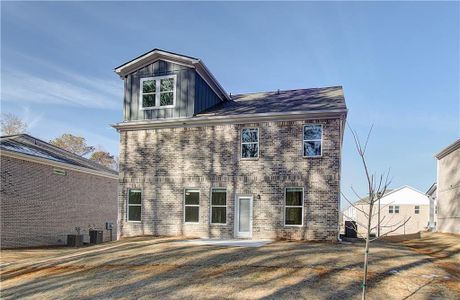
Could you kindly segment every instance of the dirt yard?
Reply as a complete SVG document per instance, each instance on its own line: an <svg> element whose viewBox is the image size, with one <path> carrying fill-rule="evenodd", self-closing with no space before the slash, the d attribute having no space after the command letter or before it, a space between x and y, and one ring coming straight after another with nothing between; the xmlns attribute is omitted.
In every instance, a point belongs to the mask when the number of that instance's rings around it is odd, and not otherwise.
<svg viewBox="0 0 460 300"><path fill-rule="evenodd" d="M362 274L362 244L345 244L286 242L277 242L258 248L248 248L188 245L172 238L133 238L102 245L78 249L60 248L17 250L6 250L1 252L1 299L23 298L44 299L102 299L113 298L136 299L168 298L227 299L356 299L360 298L360 282ZM401 243L384 243L374 244L370 254L370 284L369 299L460 299L460 238L451 235L427 234L422 239Z"/></svg>

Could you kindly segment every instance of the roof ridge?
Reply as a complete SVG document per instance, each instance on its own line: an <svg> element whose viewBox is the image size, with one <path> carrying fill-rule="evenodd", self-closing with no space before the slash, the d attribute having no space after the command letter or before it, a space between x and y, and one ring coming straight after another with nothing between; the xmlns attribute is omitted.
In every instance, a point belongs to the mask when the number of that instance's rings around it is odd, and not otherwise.
<svg viewBox="0 0 460 300"><path fill-rule="evenodd" d="M319 89L338 88L342 88L343 90L343 86L341 85L336 85L332 86L317 87L311 88L302 88L294 89L278 90L268 91L250 92L246 93L232 94L232 97L244 95L258 94L265 93L269 93L286 92L299 91L312 90Z"/></svg>

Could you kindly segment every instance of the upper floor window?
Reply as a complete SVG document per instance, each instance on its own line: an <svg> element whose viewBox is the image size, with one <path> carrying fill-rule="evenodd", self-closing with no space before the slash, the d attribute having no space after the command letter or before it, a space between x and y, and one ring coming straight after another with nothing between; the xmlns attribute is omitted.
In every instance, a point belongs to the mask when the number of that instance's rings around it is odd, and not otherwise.
<svg viewBox="0 0 460 300"><path fill-rule="evenodd" d="M304 157L318 157L322 155L322 131L323 129L321 124L310 124L304 125L303 136L303 153Z"/></svg>
<svg viewBox="0 0 460 300"><path fill-rule="evenodd" d="M127 221L132 221L137 222L141 221L141 217L142 205L141 201L142 197L142 193L141 190L133 189L129 189L128 192L127 213Z"/></svg>
<svg viewBox="0 0 460 300"><path fill-rule="evenodd" d="M399 214L399 205L394 205L396 206L390 205L389 208L389 213L392 214L392 213Z"/></svg>
<svg viewBox="0 0 460 300"><path fill-rule="evenodd" d="M257 128L244 128L242 129L241 138L241 158L243 159L258 158L259 154L259 129Z"/></svg>
<svg viewBox="0 0 460 300"><path fill-rule="evenodd" d="M419 214L420 212L420 206L415 206L414 211L415 214Z"/></svg>
<svg viewBox="0 0 460 300"><path fill-rule="evenodd" d="M153 109L173 107L175 104L176 88L176 75L170 75L168 76L163 76L144 78L141 79L140 100L141 105L140 106L141 109Z"/></svg>

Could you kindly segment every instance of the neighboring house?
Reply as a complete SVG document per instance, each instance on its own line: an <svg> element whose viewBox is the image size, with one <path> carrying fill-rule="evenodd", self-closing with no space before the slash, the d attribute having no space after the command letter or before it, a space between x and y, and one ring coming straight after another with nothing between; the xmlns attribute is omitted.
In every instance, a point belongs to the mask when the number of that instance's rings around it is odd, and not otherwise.
<svg viewBox="0 0 460 300"><path fill-rule="evenodd" d="M1 248L10 248L66 244L67 234L76 234L75 228L79 226L87 241L89 228L105 229L107 222L111 222L115 225L117 214L117 172L82 157L78 156L26 134L0 137L1 186L0 191L1 198L0 207L0 222ZM104 231L104 240L110 240L110 231ZM113 239L116 239L116 232L114 227Z"/></svg>
<svg viewBox="0 0 460 300"><path fill-rule="evenodd" d="M316 88L235 95L228 95L200 59L155 49L116 68L116 72L124 81L124 121L113 126L120 132L120 176L119 219L121 236L156 235L228 238L276 238L326 240L336 240L338 233L342 140L347 111L341 87Z"/></svg>
<svg viewBox="0 0 460 300"><path fill-rule="evenodd" d="M409 234L419 232L427 229L429 223L430 205L430 200L425 194L408 186L404 186L400 188L386 192L380 201L380 235L385 234L395 229L402 224L409 218L410 218L406 224L388 235ZM345 221L350 220L357 221L358 233L363 234L367 231L367 217L360 211L357 208L366 212L370 211L367 198L364 198L354 203L356 207L350 206L343 211ZM373 208L373 216L371 227L374 228L372 232L378 234L378 203Z"/></svg>
<svg viewBox="0 0 460 300"><path fill-rule="evenodd" d="M436 155L437 161L437 186L436 195L438 212L437 217L437 224L436 229L440 232L460 234L460 139L459 139Z"/></svg>
<svg viewBox="0 0 460 300"><path fill-rule="evenodd" d="M426 193L430 200L430 210L429 229L432 231L436 231L437 217L437 198L436 200L437 192L437 184L433 183Z"/></svg>

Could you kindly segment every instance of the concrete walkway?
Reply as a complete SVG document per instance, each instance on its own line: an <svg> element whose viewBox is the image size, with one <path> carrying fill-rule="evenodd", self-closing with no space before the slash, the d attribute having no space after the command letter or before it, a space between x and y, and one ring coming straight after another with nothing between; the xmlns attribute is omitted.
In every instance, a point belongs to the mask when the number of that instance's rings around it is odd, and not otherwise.
<svg viewBox="0 0 460 300"><path fill-rule="evenodd" d="M270 240L266 240L232 239L193 239L191 240L187 240L179 241L175 242L181 244L185 243L190 245L209 246L217 246L240 247L261 247L274 241Z"/></svg>

